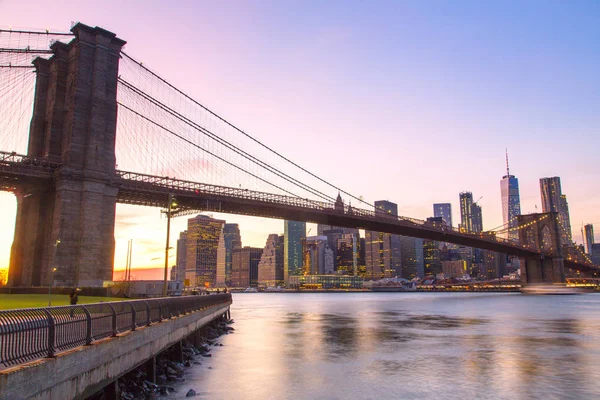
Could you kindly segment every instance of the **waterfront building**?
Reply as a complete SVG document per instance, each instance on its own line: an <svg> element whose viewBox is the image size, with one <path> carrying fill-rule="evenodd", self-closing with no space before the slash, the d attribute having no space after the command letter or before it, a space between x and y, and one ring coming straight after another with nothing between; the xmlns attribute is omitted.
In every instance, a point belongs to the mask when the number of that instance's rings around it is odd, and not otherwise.
<svg viewBox="0 0 600 400"><path fill-rule="evenodd" d="M327 236L312 236L306 238L304 241L304 248L303 252L304 256L304 275L313 275L334 274L334 255L333 251L329 246Z"/></svg>
<svg viewBox="0 0 600 400"><path fill-rule="evenodd" d="M238 224L230 223L225 223L223 230L224 239L225 259L225 284L229 284L231 279L232 261L232 254L234 249L242 247L242 244L240 232Z"/></svg>
<svg viewBox="0 0 600 400"><path fill-rule="evenodd" d="M179 238L176 245L176 253L175 280L180 281L185 281L186 269L187 242L187 230L180 233ZM186 286L190 286L190 282L186 282Z"/></svg>
<svg viewBox="0 0 600 400"><path fill-rule="evenodd" d="M263 252L263 248L258 248L247 246L233 249L232 256L231 286L236 287L241 287L258 286L258 266Z"/></svg>
<svg viewBox="0 0 600 400"><path fill-rule="evenodd" d="M435 203L433 205L434 217L441 217L443 221L447 226L452 227L452 212L451 203Z"/></svg>
<svg viewBox="0 0 600 400"><path fill-rule="evenodd" d="M585 233L584 234L584 239L585 243L586 251L588 255L592 256L593 254L592 246L595 242L593 226L592 224L586 224L584 228Z"/></svg>
<svg viewBox="0 0 600 400"><path fill-rule="evenodd" d="M333 275L309 275L291 276L289 279L289 286L293 288L302 289L359 289L363 287L363 278L358 276L342 275L337 274Z"/></svg>
<svg viewBox="0 0 600 400"><path fill-rule="evenodd" d="M334 262L334 270L337 270L337 242L344 234L344 230L341 228L332 227L334 228L323 230L323 234L317 236L323 236L327 238L327 242L330 248L333 252Z"/></svg>
<svg viewBox="0 0 600 400"><path fill-rule="evenodd" d="M503 223L508 229L506 236L509 240L519 241L518 231L515 229L518 225L517 216L521 214L520 203L519 186L518 179L509 173L508 155L506 152L506 174L502 179L500 183L501 191L502 210L503 218Z"/></svg>
<svg viewBox="0 0 600 400"><path fill-rule="evenodd" d="M503 277L506 273L506 255L504 254L491 251L487 250L481 250L482 254L482 261L481 266L482 266L479 277L480 280L485 280L498 279Z"/></svg>
<svg viewBox="0 0 600 400"><path fill-rule="evenodd" d="M288 277L294 275L301 275L303 272L303 241L306 237L306 222L290 221L286 220L284 223L284 280L287 285L288 281Z"/></svg>
<svg viewBox="0 0 600 400"><path fill-rule="evenodd" d="M560 177L540 178L540 190L542 206L542 210L544 213L551 212L558 212L559 224L561 228L561 241L563 245L568 245L571 241L571 234L572 236L568 205L566 195L562 194Z"/></svg>
<svg viewBox="0 0 600 400"><path fill-rule="evenodd" d="M399 236L401 260L401 275L395 275L411 281L414 278L423 278L424 274L423 239L404 236Z"/></svg>
<svg viewBox="0 0 600 400"><path fill-rule="evenodd" d="M336 250L335 254L336 258L336 272L348 275L356 275L358 267L358 247L359 239L358 235L352 234L345 234L336 241Z"/></svg>
<svg viewBox="0 0 600 400"><path fill-rule="evenodd" d="M465 260L454 260L452 261L441 261L441 267L442 271L445 277L450 278L457 278L461 277L467 273L467 264Z"/></svg>
<svg viewBox="0 0 600 400"><path fill-rule="evenodd" d="M258 266L258 286L275 287L283 284L284 252L284 235L270 234L267 239L266 244L263 250Z"/></svg>
<svg viewBox="0 0 600 400"><path fill-rule="evenodd" d="M216 284L217 255L223 228L225 221L216 219L203 215L199 215L188 220L187 238L186 245L187 249L186 254L186 281L192 286L197 286L212 287Z"/></svg>
<svg viewBox="0 0 600 400"><path fill-rule="evenodd" d="M460 207L461 219L461 223L460 227L461 231L470 233L472 230L472 219L471 215L472 211L473 197L472 192L461 192L459 195Z"/></svg>
<svg viewBox="0 0 600 400"><path fill-rule="evenodd" d="M600 243L595 243L591 245L592 250L591 259L593 263L594 264L600 266Z"/></svg>
<svg viewBox="0 0 600 400"><path fill-rule="evenodd" d="M440 246L439 242L433 240L427 239L423 239L423 252L424 274L425 276L430 275L436 275L442 271L441 263Z"/></svg>
<svg viewBox="0 0 600 400"><path fill-rule="evenodd" d="M217 253L217 260L216 279L215 286L220 287L224 287L231 281L229 280L226 281L226 248L225 244L224 233L222 229L219 239Z"/></svg>
<svg viewBox="0 0 600 400"><path fill-rule="evenodd" d="M375 280L403 275L402 274L402 267L400 237L399 235L392 234L374 231L365 231L365 251L366 279ZM381 200L374 203L376 214L398 216L398 209L396 204L386 200Z"/></svg>

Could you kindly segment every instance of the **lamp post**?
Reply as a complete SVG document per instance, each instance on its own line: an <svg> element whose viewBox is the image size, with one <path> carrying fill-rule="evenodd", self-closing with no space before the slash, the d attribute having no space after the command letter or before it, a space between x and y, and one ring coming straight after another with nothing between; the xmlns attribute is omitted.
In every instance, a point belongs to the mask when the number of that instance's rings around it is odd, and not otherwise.
<svg viewBox="0 0 600 400"><path fill-rule="evenodd" d="M54 279L54 273L56 272L57 268L53 268L51 272L52 272L51 279L49 286L49 293L48 291L49 297L48 305L50 308L51 304L51 290L53 285Z"/></svg>
<svg viewBox="0 0 600 400"><path fill-rule="evenodd" d="M167 210L162 212L166 212L167 216L167 230L165 252L165 260L164 273L163 292L163 296L166 297L167 295L167 290L168 282L167 282L169 258L170 233L170 221L172 214L172 208L177 207L177 203L172 194L169 194Z"/></svg>

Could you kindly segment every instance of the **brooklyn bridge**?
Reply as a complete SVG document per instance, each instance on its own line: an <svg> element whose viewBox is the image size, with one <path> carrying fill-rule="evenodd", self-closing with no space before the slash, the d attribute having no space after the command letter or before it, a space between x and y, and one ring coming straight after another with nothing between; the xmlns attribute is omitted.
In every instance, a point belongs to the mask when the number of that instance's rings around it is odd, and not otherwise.
<svg viewBox="0 0 600 400"><path fill-rule="evenodd" d="M56 267L65 285L96 286L112 278L115 242L114 236L116 203L166 208L173 195L178 199L176 214L210 211L301 221L384 232L451 243L503 253L521 258L523 283L563 282L569 273L592 275L600 271L574 243L564 245L557 213L521 214L516 223L481 233L468 233L454 228L404 216L396 216L377 209L363 198L335 185L320 174L290 160L189 96L124 51L125 41L107 30L78 23L67 33L0 30L0 103L3 119L0 124L0 189L16 194L17 217L9 271L9 286L41 286L51 284ZM506 232L519 231L519 241L504 239Z"/></svg>

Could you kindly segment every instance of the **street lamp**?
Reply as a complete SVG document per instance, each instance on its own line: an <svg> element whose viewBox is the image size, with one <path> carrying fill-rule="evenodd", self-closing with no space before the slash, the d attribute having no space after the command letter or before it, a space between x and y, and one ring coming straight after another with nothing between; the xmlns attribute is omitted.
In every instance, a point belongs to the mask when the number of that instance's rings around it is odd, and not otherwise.
<svg viewBox="0 0 600 400"><path fill-rule="evenodd" d="M50 308L51 304L51 291L54 281L54 273L56 272L57 268L53 268L51 272L52 272L51 279L49 286L49 290L48 295L49 293L49 300L48 305Z"/></svg>
<svg viewBox="0 0 600 400"><path fill-rule="evenodd" d="M162 212L165 212L167 216L167 230L165 252L164 280L163 285L163 296L166 297L167 295L167 287L168 283L167 281L169 260L170 230L170 221L172 214L172 209L178 206L177 202L173 195L170 192L168 200L168 206L167 210Z"/></svg>

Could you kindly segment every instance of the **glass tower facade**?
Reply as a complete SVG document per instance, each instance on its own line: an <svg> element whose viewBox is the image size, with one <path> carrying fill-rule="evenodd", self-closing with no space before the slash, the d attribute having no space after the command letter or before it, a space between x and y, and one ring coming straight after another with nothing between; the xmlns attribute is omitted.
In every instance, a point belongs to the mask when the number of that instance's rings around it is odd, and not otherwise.
<svg viewBox="0 0 600 400"><path fill-rule="evenodd" d="M434 217L441 217L446 225L451 226L452 226L452 212L451 203L437 203L433 204L434 213Z"/></svg>
<svg viewBox="0 0 600 400"><path fill-rule="evenodd" d="M232 255L234 249L242 247L241 238L240 232L238 224L226 223L223 228L223 232L225 251L225 284L229 285L231 280L232 262Z"/></svg>
<svg viewBox="0 0 600 400"><path fill-rule="evenodd" d="M461 221L461 230L465 232L472 232L472 220L471 216L473 200L473 196L471 192L463 192L459 194L460 205Z"/></svg>
<svg viewBox="0 0 600 400"><path fill-rule="evenodd" d="M284 280L287 285L289 281L289 276L297 275L301 275L303 271L303 241L306 237L306 222L290 221L286 220L284 223Z"/></svg>
<svg viewBox="0 0 600 400"><path fill-rule="evenodd" d="M501 187L502 215L503 213L503 224L509 228L507 235L508 240L518 241L519 239L518 231L514 229L518 226L517 218L516 217L521 214L519 188L518 180L514 175L510 175L507 167L507 175L504 175L500 183Z"/></svg>

